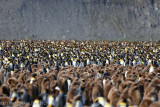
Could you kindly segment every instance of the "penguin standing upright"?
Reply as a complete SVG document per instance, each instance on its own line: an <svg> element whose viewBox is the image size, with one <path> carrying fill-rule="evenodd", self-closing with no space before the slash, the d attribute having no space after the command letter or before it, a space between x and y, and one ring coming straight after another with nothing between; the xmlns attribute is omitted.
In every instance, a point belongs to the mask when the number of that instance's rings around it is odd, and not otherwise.
<svg viewBox="0 0 160 107"><path fill-rule="evenodd" d="M29 103L31 104L32 100L32 98L28 93L25 87L23 87L20 91L19 93L20 101L24 102Z"/></svg>
<svg viewBox="0 0 160 107"><path fill-rule="evenodd" d="M11 102L15 102L19 96L18 95L15 89L10 95Z"/></svg>
<svg viewBox="0 0 160 107"><path fill-rule="evenodd" d="M151 65L149 71L150 73L154 71L154 67L155 66Z"/></svg>
<svg viewBox="0 0 160 107"><path fill-rule="evenodd" d="M55 107L64 107L65 105L66 97L65 99L64 91L63 93L59 87L55 87L57 88L55 89L59 91L59 93L55 100Z"/></svg>

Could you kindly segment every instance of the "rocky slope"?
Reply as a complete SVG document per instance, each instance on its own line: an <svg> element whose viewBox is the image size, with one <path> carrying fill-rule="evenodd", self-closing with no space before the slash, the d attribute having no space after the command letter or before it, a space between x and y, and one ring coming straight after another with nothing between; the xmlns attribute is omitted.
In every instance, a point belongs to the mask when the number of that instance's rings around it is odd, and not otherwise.
<svg viewBox="0 0 160 107"><path fill-rule="evenodd" d="M15 38L18 39L27 39L25 38L36 39L38 38L43 39L64 39L97 40L156 40L160 39L160 0L0 0L0 39L11 39Z"/></svg>

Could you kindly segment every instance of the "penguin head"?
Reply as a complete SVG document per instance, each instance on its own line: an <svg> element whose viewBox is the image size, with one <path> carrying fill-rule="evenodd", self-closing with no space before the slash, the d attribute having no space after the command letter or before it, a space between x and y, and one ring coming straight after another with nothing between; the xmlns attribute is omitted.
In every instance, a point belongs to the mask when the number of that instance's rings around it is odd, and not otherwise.
<svg viewBox="0 0 160 107"><path fill-rule="evenodd" d="M35 77L31 77L30 83L32 84L35 79L36 81Z"/></svg>
<svg viewBox="0 0 160 107"><path fill-rule="evenodd" d="M60 87L56 86L55 89L56 90L60 93L58 94L62 93L62 89L61 91Z"/></svg>
<svg viewBox="0 0 160 107"><path fill-rule="evenodd" d="M85 79L81 79L81 84L84 84L85 83Z"/></svg>
<svg viewBox="0 0 160 107"><path fill-rule="evenodd" d="M44 89L42 93L47 93L47 89Z"/></svg>
<svg viewBox="0 0 160 107"><path fill-rule="evenodd" d="M19 91L20 95L21 94L27 93L27 91L25 87L26 86L22 86Z"/></svg>
<svg viewBox="0 0 160 107"><path fill-rule="evenodd" d="M85 83L82 83L81 86L81 90L84 91L85 87Z"/></svg>

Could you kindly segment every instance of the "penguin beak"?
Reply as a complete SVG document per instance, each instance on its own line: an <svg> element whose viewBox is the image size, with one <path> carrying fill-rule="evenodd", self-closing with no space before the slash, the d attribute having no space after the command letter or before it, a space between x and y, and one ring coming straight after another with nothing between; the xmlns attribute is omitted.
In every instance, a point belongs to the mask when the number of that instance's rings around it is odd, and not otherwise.
<svg viewBox="0 0 160 107"><path fill-rule="evenodd" d="M98 101L97 97L94 101L94 103L97 102L98 102Z"/></svg>
<svg viewBox="0 0 160 107"><path fill-rule="evenodd" d="M12 103L14 101L14 97L12 97L11 99Z"/></svg>
<svg viewBox="0 0 160 107"><path fill-rule="evenodd" d="M46 93L46 89L42 90L45 92L43 93Z"/></svg>
<svg viewBox="0 0 160 107"><path fill-rule="evenodd" d="M81 83L84 83L85 81L86 80L81 80Z"/></svg>
<svg viewBox="0 0 160 107"><path fill-rule="evenodd" d="M68 99L70 100L66 100L66 103L72 103L72 99Z"/></svg>
<svg viewBox="0 0 160 107"><path fill-rule="evenodd" d="M21 88L20 93L23 93L23 89L22 90Z"/></svg>
<svg viewBox="0 0 160 107"><path fill-rule="evenodd" d="M72 102L72 99L68 100L71 102Z"/></svg>
<svg viewBox="0 0 160 107"><path fill-rule="evenodd" d="M59 93L62 93L61 89L60 91L59 89Z"/></svg>

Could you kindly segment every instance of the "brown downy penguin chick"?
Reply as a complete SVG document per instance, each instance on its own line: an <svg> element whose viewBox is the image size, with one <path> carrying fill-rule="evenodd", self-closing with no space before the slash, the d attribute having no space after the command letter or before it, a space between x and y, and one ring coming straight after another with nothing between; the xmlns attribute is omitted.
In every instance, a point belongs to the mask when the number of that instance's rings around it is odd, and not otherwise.
<svg viewBox="0 0 160 107"><path fill-rule="evenodd" d="M116 107L116 106L120 97L120 92L116 87L112 87L109 92L108 94L108 98L110 101L110 103L114 106L112 107Z"/></svg>
<svg viewBox="0 0 160 107"><path fill-rule="evenodd" d="M52 80L50 83L50 91L55 94L56 97L58 95L58 91L56 90L55 89L56 86L58 86L58 82L56 80Z"/></svg>
<svg viewBox="0 0 160 107"><path fill-rule="evenodd" d="M154 85L152 81L150 84L149 82L149 85L145 88L144 93L144 97L148 95L148 93L153 92L156 90Z"/></svg>
<svg viewBox="0 0 160 107"><path fill-rule="evenodd" d="M78 87L79 86L81 82L77 81L73 81L70 87L70 89L74 87Z"/></svg>
<svg viewBox="0 0 160 107"><path fill-rule="evenodd" d="M158 97L156 89L154 92L151 92L146 95L145 98L149 98L153 101L158 101Z"/></svg>
<svg viewBox="0 0 160 107"><path fill-rule="evenodd" d="M37 68L32 68L32 72L34 73L37 72Z"/></svg>
<svg viewBox="0 0 160 107"><path fill-rule="evenodd" d="M70 89L67 94L66 100L69 101L73 99L74 95L74 94L76 91L77 87L74 87L70 88Z"/></svg>
<svg viewBox="0 0 160 107"><path fill-rule="evenodd" d="M0 81L0 88L2 84L2 81Z"/></svg>
<svg viewBox="0 0 160 107"><path fill-rule="evenodd" d="M140 107L149 107L149 105L154 101L150 100L152 99L146 98L144 99L143 99L139 106Z"/></svg>
<svg viewBox="0 0 160 107"><path fill-rule="evenodd" d="M37 82L36 78L32 76L29 80L26 81L25 86L28 93L32 98L33 99L37 98L38 95L38 91Z"/></svg>
<svg viewBox="0 0 160 107"><path fill-rule="evenodd" d="M102 96L103 94L103 87L104 86L100 85L100 81L99 83L94 83L94 85L92 91L92 101L93 101L97 98Z"/></svg>
<svg viewBox="0 0 160 107"><path fill-rule="evenodd" d="M113 86L112 82L109 81L108 84L107 82L104 88L104 96L106 100L108 98L108 94L110 90Z"/></svg>
<svg viewBox="0 0 160 107"><path fill-rule="evenodd" d="M3 106L10 106L10 101L9 97L8 97L4 95L0 95L0 105Z"/></svg>
<svg viewBox="0 0 160 107"><path fill-rule="evenodd" d="M119 85L119 89L122 94L122 91L129 86L130 86L135 83L131 81L124 81Z"/></svg>
<svg viewBox="0 0 160 107"><path fill-rule="evenodd" d="M160 92L158 92L158 102L160 102Z"/></svg>
<svg viewBox="0 0 160 107"><path fill-rule="evenodd" d="M49 75L46 74L48 79L51 81L53 80L57 80L56 74L52 73L49 73Z"/></svg>
<svg viewBox="0 0 160 107"><path fill-rule="evenodd" d="M38 65L37 70L38 71L42 70L44 63L42 62Z"/></svg>
<svg viewBox="0 0 160 107"><path fill-rule="evenodd" d="M3 75L5 71L0 69L0 79L2 83L3 81L4 76Z"/></svg>
<svg viewBox="0 0 160 107"><path fill-rule="evenodd" d="M81 90L78 90L82 92L81 97L81 98L85 101L81 101L83 104L88 105L89 105L91 101L89 97L89 93L90 91L88 87L89 87L88 83L89 84L88 82L91 80L87 79L81 79ZM85 99L83 99L83 98L84 98Z"/></svg>
<svg viewBox="0 0 160 107"><path fill-rule="evenodd" d="M155 78L153 81L153 83L155 87L158 92L160 91L160 84L159 86L160 82L159 78Z"/></svg>
<svg viewBox="0 0 160 107"><path fill-rule="evenodd" d="M26 80L31 76L31 72L27 71L24 73L24 80ZM36 76L33 76L33 73L32 76L34 77Z"/></svg>
<svg viewBox="0 0 160 107"><path fill-rule="evenodd" d="M35 99L38 95L38 88L32 84L28 83L26 83L25 86L28 93L32 98L33 99Z"/></svg>
<svg viewBox="0 0 160 107"><path fill-rule="evenodd" d="M119 100L117 104L119 107L119 105L123 105L122 103L123 101L126 105L130 106L134 104L133 103L128 93L129 89L129 85L128 87L127 85L121 93Z"/></svg>
<svg viewBox="0 0 160 107"><path fill-rule="evenodd" d="M113 75L111 79L117 87L118 84L118 79L119 81L118 74L114 74L116 75Z"/></svg>
<svg viewBox="0 0 160 107"><path fill-rule="evenodd" d="M51 71L50 72L55 74L57 77L58 72L59 71L54 68L51 68Z"/></svg>
<svg viewBox="0 0 160 107"><path fill-rule="evenodd" d="M119 87L122 82L121 78L120 80L119 78L116 82L116 86L119 90Z"/></svg>
<svg viewBox="0 0 160 107"><path fill-rule="evenodd" d="M37 70L37 65L36 64L32 64L31 66L32 72L36 72Z"/></svg>
<svg viewBox="0 0 160 107"><path fill-rule="evenodd" d="M10 94L10 89L8 85L7 84L3 84L0 88L0 94L6 94L4 95L9 96Z"/></svg>
<svg viewBox="0 0 160 107"><path fill-rule="evenodd" d="M145 78L146 79L151 79L151 81L156 74L153 72L152 73L148 73Z"/></svg>
<svg viewBox="0 0 160 107"><path fill-rule="evenodd" d="M58 85L60 88L64 93L65 94L67 94L68 88L68 84L66 79L62 77L58 79L60 80L56 81L58 82Z"/></svg>
<svg viewBox="0 0 160 107"><path fill-rule="evenodd" d="M144 89L146 89L152 81L151 79L145 79Z"/></svg>
<svg viewBox="0 0 160 107"><path fill-rule="evenodd" d="M12 105L12 107L25 107L29 104L27 102L27 104L19 100L18 98ZM31 105L29 106L26 107L29 107L31 107Z"/></svg>
<svg viewBox="0 0 160 107"><path fill-rule="evenodd" d="M43 78L42 76L38 76L37 78L38 90L38 94L42 93L41 92L41 88L42 89L41 85Z"/></svg>
<svg viewBox="0 0 160 107"><path fill-rule="evenodd" d="M160 107L160 102L154 102L150 104L149 107Z"/></svg>
<svg viewBox="0 0 160 107"><path fill-rule="evenodd" d="M85 85L85 88L83 92L85 99L85 105L89 105L88 106L91 104L92 100L90 98L90 93L89 95L90 91L87 85Z"/></svg>
<svg viewBox="0 0 160 107"><path fill-rule="evenodd" d="M10 72L8 72L6 77L4 79L4 84L7 84L7 81L10 80L8 79L12 77L12 76Z"/></svg>
<svg viewBox="0 0 160 107"><path fill-rule="evenodd" d="M139 105L143 97L143 86L141 86L139 87L137 83L136 85L132 85L130 88L128 94L129 92L129 96L130 96L132 100L134 105Z"/></svg>
<svg viewBox="0 0 160 107"><path fill-rule="evenodd" d="M12 74L12 77L18 78L19 76L19 74L21 74L20 70L17 69L13 71L10 72L14 72L10 74Z"/></svg>
<svg viewBox="0 0 160 107"><path fill-rule="evenodd" d="M89 85L91 84L87 84L85 88L87 96L88 96L88 98L84 98L87 100L86 105L90 105L92 102L92 89L93 87ZM89 83L90 83L90 82L89 81Z"/></svg>
<svg viewBox="0 0 160 107"><path fill-rule="evenodd" d="M44 89L48 89L49 91L50 87L50 82L48 78L44 78L42 81L41 86L41 94Z"/></svg>
<svg viewBox="0 0 160 107"><path fill-rule="evenodd" d="M28 104L24 104L24 107L31 107L31 104L27 103Z"/></svg>
<svg viewBox="0 0 160 107"><path fill-rule="evenodd" d="M20 83L24 84L25 82L24 77L25 73L23 73L19 75L18 79L18 83Z"/></svg>
<svg viewBox="0 0 160 107"><path fill-rule="evenodd" d="M24 84L20 83L18 83L15 88L19 89L20 88L24 86Z"/></svg>
<svg viewBox="0 0 160 107"><path fill-rule="evenodd" d="M11 90L12 88L16 87L16 86L18 83L17 79L13 77L9 79L7 83L9 86Z"/></svg>

